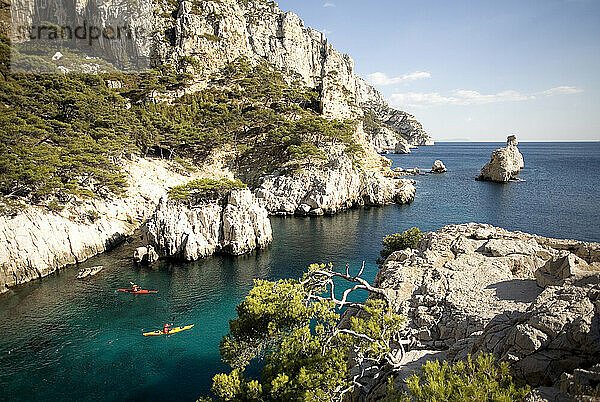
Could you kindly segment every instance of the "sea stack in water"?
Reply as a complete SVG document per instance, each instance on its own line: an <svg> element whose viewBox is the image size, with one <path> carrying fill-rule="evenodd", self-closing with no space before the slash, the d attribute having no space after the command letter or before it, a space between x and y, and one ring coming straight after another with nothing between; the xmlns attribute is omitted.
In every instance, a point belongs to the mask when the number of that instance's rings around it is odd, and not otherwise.
<svg viewBox="0 0 600 402"><path fill-rule="evenodd" d="M447 172L447 169L441 160L436 160L433 165L432 168L431 172L437 174L439 174Z"/></svg>
<svg viewBox="0 0 600 402"><path fill-rule="evenodd" d="M476 177L476 180L485 181L490 181L503 183L507 182L516 177L521 169L524 168L524 161L522 156L517 147L518 142L515 136L512 135L507 138L507 143L506 147L498 149L492 152L490 162L485 165L482 169L480 175Z"/></svg>

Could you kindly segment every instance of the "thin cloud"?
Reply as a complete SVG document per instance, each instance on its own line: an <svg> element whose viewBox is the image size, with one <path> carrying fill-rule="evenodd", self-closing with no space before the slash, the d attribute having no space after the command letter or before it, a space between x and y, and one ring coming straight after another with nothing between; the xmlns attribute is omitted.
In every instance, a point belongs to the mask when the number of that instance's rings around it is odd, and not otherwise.
<svg viewBox="0 0 600 402"><path fill-rule="evenodd" d="M327 29L322 29L321 32L326 35L328 35L332 33L332 31Z"/></svg>
<svg viewBox="0 0 600 402"><path fill-rule="evenodd" d="M400 107L411 107L418 108L443 105L473 105L503 102L523 101L536 98L534 96L523 94L517 91L511 90L504 91L494 94L482 94L476 91L470 90L455 90L449 96L445 96L438 93L407 93L393 94L390 99L392 105Z"/></svg>
<svg viewBox="0 0 600 402"><path fill-rule="evenodd" d="M334 3L330 2L325 2L323 5L324 8L336 7L336 5Z"/></svg>
<svg viewBox="0 0 600 402"><path fill-rule="evenodd" d="M428 72L415 72L401 76L397 77L389 77L384 73L380 72L376 72L367 76L367 81L371 84L377 86L387 86L422 79L430 78L431 74Z"/></svg>
<svg viewBox="0 0 600 402"><path fill-rule="evenodd" d="M584 92L584 90L576 87L570 86L561 86L553 88L544 91L541 93L547 96L562 95L574 94Z"/></svg>

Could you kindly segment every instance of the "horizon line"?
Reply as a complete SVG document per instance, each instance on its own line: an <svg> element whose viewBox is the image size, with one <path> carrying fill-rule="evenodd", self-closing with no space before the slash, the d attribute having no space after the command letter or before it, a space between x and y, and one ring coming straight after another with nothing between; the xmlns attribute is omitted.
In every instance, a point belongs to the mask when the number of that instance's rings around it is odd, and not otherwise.
<svg viewBox="0 0 600 402"><path fill-rule="evenodd" d="M591 143L596 142L600 142L600 138L599 140L518 140L519 143L534 143L563 142L567 143L580 142ZM442 142L473 142L496 143L505 143L506 140L499 141L489 140L482 140L460 139L442 139L438 140L434 138L435 143Z"/></svg>

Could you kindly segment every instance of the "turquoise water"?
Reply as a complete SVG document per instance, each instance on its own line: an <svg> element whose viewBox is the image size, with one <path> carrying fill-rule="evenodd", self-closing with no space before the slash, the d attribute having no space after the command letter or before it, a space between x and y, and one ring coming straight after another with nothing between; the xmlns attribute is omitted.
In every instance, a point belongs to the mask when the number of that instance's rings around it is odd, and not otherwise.
<svg viewBox="0 0 600 402"><path fill-rule="evenodd" d="M600 162L600 143L519 144L527 165L520 176L527 181L502 185L474 181L475 176L498 144L482 143L447 143L419 149L410 155L390 155L396 166L430 168L435 159L441 159L450 170L446 175L417 176L417 198L412 205L352 210L333 217L311 218L272 218L275 241L268 249L241 257L216 256L191 264L160 263L152 267L137 267L129 261L136 244L124 244L111 252L87 261L83 266L104 265L106 269L91 280L74 281L77 268L71 267L47 278L14 289L0 297L0 373L1 399L12 400L193 400L209 391L212 375L227 369L218 358L218 342L227 331L228 320L235 316L235 308L250 288L254 278L274 279L299 276L311 262L332 262L340 266L349 263L357 269L363 259L367 262L366 276L373 280L377 268L375 264L382 236L418 225L423 230L434 230L446 224L476 221L551 236L600 242L600 175L596 172ZM167 321L177 325L196 324L192 330L166 337L142 337L141 332L158 329ZM156 295L131 295L114 292L116 288L127 286L133 280L145 288L160 290Z"/></svg>

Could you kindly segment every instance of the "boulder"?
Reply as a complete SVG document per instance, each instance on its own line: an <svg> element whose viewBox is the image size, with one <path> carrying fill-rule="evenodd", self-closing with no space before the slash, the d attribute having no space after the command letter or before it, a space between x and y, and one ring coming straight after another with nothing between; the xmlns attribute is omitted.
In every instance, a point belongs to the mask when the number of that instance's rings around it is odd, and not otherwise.
<svg viewBox="0 0 600 402"><path fill-rule="evenodd" d="M141 246L143 247L139 247L134 250L133 257L134 262L138 263L142 263L142 262L146 257L148 253L148 249L149 248Z"/></svg>
<svg viewBox="0 0 600 402"><path fill-rule="evenodd" d="M439 174L447 172L447 169L441 160L436 160L433 165L431 171L433 173Z"/></svg>
<svg viewBox="0 0 600 402"><path fill-rule="evenodd" d="M574 254L568 252L564 252L558 256L549 260L535 272L536 281L540 287L555 286L562 284L566 279L583 271L589 271L591 268L585 261Z"/></svg>
<svg viewBox="0 0 600 402"><path fill-rule="evenodd" d="M310 212L311 208L308 204L300 204L296 209L295 213L296 215L305 216Z"/></svg>
<svg viewBox="0 0 600 402"><path fill-rule="evenodd" d="M144 264L152 264L156 262L160 258L158 254L152 245L149 245L145 247L139 247L134 250L133 258L134 262Z"/></svg>
<svg viewBox="0 0 600 402"><path fill-rule="evenodd" d="M149 245L147 249L148 249L148 251L145 257L145 262L149 264L152 264L158 261L159 257L158 253L155 250L153 246Z"/></svg>
<svg viewBox="0 0 600 402"><path fill-rule="evenodd" d="M574 370L572 374L567 373L563 373L560 379L560 389L573 395L582 394L600 396L600 364L597 364L587 369L583 369L579 368Z"/></svg>
<svg viewBox="0 0 600 402"><path fill-rule="evenodd" d="M512 370L517 379L525 380L533 386L560 386L562 382L574 380L575 375L580 383L597 384L598 372L588 369L600 361L600 324L597 319L600 315L600 271L581 278L574 277L565 281L564 285L547 287L525 311L497 317L491 321L471 349L471 353L491 352L501 359L510 362Z"/></svg>
<svg viewBox="0 0 600 402"><path fill-rule="evenodd" d="M520 170L524 168L524 164L523 157L517 147L518 143L515 136L509 136L507 139L507 143L506 147L498 149L492 152L491 159L482 169L480 174L476 178L476 180L483 181L490 181L504 183L516 178Z"/></svg>

